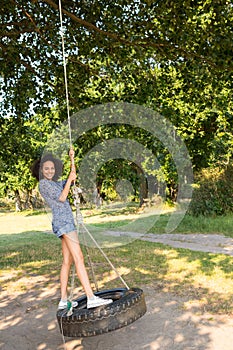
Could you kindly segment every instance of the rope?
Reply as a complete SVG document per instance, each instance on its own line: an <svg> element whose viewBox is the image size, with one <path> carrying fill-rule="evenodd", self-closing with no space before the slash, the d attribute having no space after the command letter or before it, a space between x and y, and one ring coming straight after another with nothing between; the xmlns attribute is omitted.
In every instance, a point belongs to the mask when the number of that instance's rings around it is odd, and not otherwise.
<svg viewBox="0 0 233 350"><path fill-rule="evenodd" d="M60 32L62 44L62 53L64 73L64 78L66 98L67 115L69 135L70 147L72 147L71 122L70 119L69 102L69 98L68 85L66 65L65 48L64 32L62 14L62 7L61 0L59 0L59 5L60 27ZM77 190L75 194L73 190L76 209L76 217L78 226L78 230L81 226L88 234L97 247L108 262L117 275L121 280L128 290L129 288L128 286L111 262L107 256L94 238L86 228L83 223L82 215L79 209L79 195ZM73 265L72 277L70 297L71 306L68 311L67 315L72 315L72 303L74 286L75 272L75 268ZM88 253L88 257L94 280L97 291L98 291L98 287L94 272L93 266L90 257ZM63 341L64 346L66 349L66 344L63 330L62 319L63 315L67 312L63 312L61 319L61 330ZM76 188L75 184L73 188Z"/></svg>
<svg viewBox="0 0 233 350"><path fill-rule="evenodd" d="M62 14L62 9L61 0L59 0L59 5L60 23L60 32L62 43L62 52L63 62L64 74L64 78L66 97L67 114L68 124L69 134L70 146L72 146L71 126L70 118L69 105L69 101L68 84L67 75L66 64L65 49L64 36L64 32Z"/></svg>
<svg viewBox="0 0 233 350"><path fill-rule="evenodd" d="M79 205L80 201L80 197L79 193L80 193L79 189L77 186L73 186L72 190L73 194L74 203L76 210L76 222L78 235L81 232L80 227L83 223L83 217L81 213ZM99 291L98 284L95 275L92 261L90 256L86 239L86 236L83 234L84 245L86 252L90 268L91 268L92 278L94 282L96 290L97 291Z"/></svg>
<svg viewBox="0 0 233 350"><path fill-rule="evenodd" d="M61 0L59 0L59 5L60 25L60 32L62 43L62 55L63 59L64 79L66 96L66 100L67 114L68 124L69 136L70 148L72 145L71 124L70 120L69 103L68 84L67 78L66 61L65 53L64 34L63 24L62 13L62 9ZM63 330L62 319L63 316L66 312L61 316L61 330L64 347L65 350L66 348L66 343ZM73 296L74 282L75 272L75 268L73 267L72 277L72 281L71 296ZM71 307L71 311L72 313L72 309ZM71 301L72 303L72 298Z"/></svg>
<svg viewBox="0 0 233 350"><path fill-rule="evenodd" d="M64 77L66 96L67 114L68 120L69 136L70 142L70 146L72 146L71 126L69 108L69 102L68 85L67 76L66 63L65 52L64 33L63 22L62 13L62 9L61 0L59 0L59 4L60 26L60 31L62 42L62 51L63 61L64 73ZM81 225L88 234L102 254L108 262L118 276L126 287L128 289L129 289L128 285L126 283L120 275L109 259L99 245L92 235L90 233L83 224L83 220L82 215L79 209L78 200L79 202L78 190L76 194L74 194L75 198L76 213L77 221L78 224ZM73 295L74 275L75 272L73 268L72 281L72 285L71 296ZM94 272L92 264L90 260L92 272L94 276ZM97 287L97 284L95 280L95 284ZM98 286L97 289L98 291Z"/></svg>
<svg viewBox="0 0 233 350"><path fill-rule="evenodd" d="M86 227L84 224L83 219L79 206L79 201L80 203L79 196L79 192L77 187L75 185L73 188L73 192L74 204L76 208L76 219L78 228L82 227L82 228L89 236L99 250L112 268L115 272L118 277L129 291L130 288L129 287L117 270L107 256L103 250ZM91 260L90 259L91 268L94 274L94 272ZM84 236L85 238L85 233Z"/></svg>
<svg viewBox="0 0 233 350"><path fill-rule="evenodd" d="M61 332L63 341L64 349L66 350L66 343L63 329L63 325L62 320L63 316L65 316L66 312L66 310L62 313L61 318Z"/></svg>
<svg viewBox="0 0 233 350"><path fill-rule="evenodd" d="M117 270L107 256L97 242L91 234L83 224L83 227L86 232L95 244L96 246L100 251L109 264L115 272L116 273L118 277L129 291L130 288L129 287Z"/></svg>
<svg viewBox="0 0 233 350"><path fill-rule="evenodd" d="M85 234L83 234L84 244L85 249L88 260L88 263L91 269L92 278L95 285L95 288L98 293L99 290L98 283L96 278L94 269L90 254L89 255L89 251L87 243Z"/></svg>

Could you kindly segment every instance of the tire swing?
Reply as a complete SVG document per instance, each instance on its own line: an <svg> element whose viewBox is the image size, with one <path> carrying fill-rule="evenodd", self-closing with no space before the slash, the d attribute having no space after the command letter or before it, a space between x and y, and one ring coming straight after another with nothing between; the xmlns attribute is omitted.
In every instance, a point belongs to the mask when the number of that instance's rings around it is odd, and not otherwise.
<svg viewBox="0 0 233 350"><path fill-rule="evenodd" d="M86 337L93 336L113 331L128 325L135 321L146 313L146 306L144 294L142 290L138 288L129 288L126 283L120 275L94 238L84 225L82 215L79 208L79 192L77 187L73 185L73 192L74 202L76 209L76 219L78 231L79 232L81 228L92 240L126 287L100 291L99 292L91 261L89 254L88 258L96 288L95 295L105 298L110 298L114 301L106 306L102 306L95 308L87 309L87 300L86 295L74 300L78 302L78 306L73 309L71 302L68 302L68 306L66 310L57 310L57 319L64 343L64 336L71 337ZM62 19L62 11L61 0L59 0L60 26L60 31L62 42L62 48L66 97L68 123L69 131L70 145L72 145L71 130L69 108L68 87L66 69L66 62L64 44L64 37ZM75 269L73 269L70 300L73 300L73 292ZM87 251L87 244L85 244L86 249Z"/></svg>
<svg viewBox="0 0 233 350"><path fill-rule="evenodd" d="M89 236L114 270L125 286L125 288L118 288L100 291L98 290L98 286L95 277L92 262L87 247L87 243L85 246L89 263L97 292L94 294L102 298L109 298L114 301L110 304L91 309L87 309L87 299L86 295L74 300L78 302L77 307L72 308L70 304L66 310L57 310L57 319L62 336L73 337L88 337L98 335L119 329L132 323L144 315L147 311L143 290L139 288L129 288L126 283L91 234L84 225L82 215L79 208L79 199L78 188L74 185L73 192L74 203L76 208L76 219L78 232L82 231L88 234ZM74 269L73 271L71 292L70 301L72 299L75 271Z"/></svg>
<svg viewBox="0 0 233 350"><path fill-rule="evenodd" d="M104 307L100 307L93 309L86 309L87 298L84 296L78 299L78 306L73 309L73 313L71 316L67 316L67 311L64 315L64 310L59 310L57 313L57 318L60 328L61 333L65 336L70 337L88 337L98 335L119 329L132 323L145 314L146 310L146 306L143 291L138 288L133 288L128 290L125 288L115 288L117 289L107 290L95 293L95 295L113 299L114 302Z"/></svg>

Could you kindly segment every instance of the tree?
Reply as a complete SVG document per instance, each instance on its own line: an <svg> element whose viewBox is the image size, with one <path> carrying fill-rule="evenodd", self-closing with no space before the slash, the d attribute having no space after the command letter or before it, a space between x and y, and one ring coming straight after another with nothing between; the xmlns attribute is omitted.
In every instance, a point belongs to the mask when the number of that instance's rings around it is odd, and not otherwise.
<svg viewBox="0 0 233 350"><path fill-rule="evenodd" d="M196 169L208 166L216 162L227 163L232 156L232 68L232 49L233 37L232 28L233 8L230 1L217 0L197 1L172 1L168 0L146 1L88 1L62 0L62 6L71 113L92 105L121 100L147 106L158 111L170 120L187 144ZM58 6L58 1L48 0L13 0L9 1L1 0L0 46L2 99L0 124L3 130L11 130L24 143L30 133L30 123L36 115L42 125L47 119L52 106L56 106L58 113L58 121L62 122L66 117L64 79ZM22 155L23 159L28 159L24 147L18 146L15 138L6 146L8 154ZM164 150L165 168L169 170L169 158ZM167 178L172 182L176 176L170 173ZM4 162L7 157L2 151L1 156ZM5 131L1 137L6 145ZM106 137L105 129L99 138ZM39 153L42 145L38 146L35 153ZM148 137L147 146L153 141ZM92 134L93 139L98 139L97 135ZM136 135L132 129L132 138Z"/></svg>
<svg viewBox="0 0 233 350"><path fill-rule="evenodd" d="M184 80L190 69L195 71L200 80L204 77L211 81L217 74L223 83L228 80L232 73L232 6L230 1L181 1L102 1L80 2L69 0L62 0L65 33L66 51L68 58L67 68L68 70L71 105L77 109L88 104L88 87L96 84L104 90L104 96L99 92L91 102L102 102L118 98L125 98L126 91L121 94L121 82L127 81L124 85L132 91L138 76L140 81L150 79L153 67L177 67ZM5 110L11 108L12 112L28 114L31 103L35 112L47 107L52 100L60 104L64 99L63 75L58 7L58 3L52 0L36 1L2 1L1 14L1 56L2 64L1 71L4 94L3 98ZM86 98L81 104L84 94Z"/></svg>
<svg viewBox="0 0 233 350"><path fill-rule="evenodd" d="M32 121L27 120L22 120L15 122L15 117L7 117L2 124L0 157L1 161L1 166L0 181L2 184L2 191L4 191L6 195L15 199L17 210L24 209L22 208L31 206L30 202L32 190L35 186L35 180L32 176L30 170L33 161L40 156L47 141L48 136L56 125L58 125L58 113L54 110L42 118L40 115L36 115ZM22 194L24 198L24 206L22 199Z"/></svg>

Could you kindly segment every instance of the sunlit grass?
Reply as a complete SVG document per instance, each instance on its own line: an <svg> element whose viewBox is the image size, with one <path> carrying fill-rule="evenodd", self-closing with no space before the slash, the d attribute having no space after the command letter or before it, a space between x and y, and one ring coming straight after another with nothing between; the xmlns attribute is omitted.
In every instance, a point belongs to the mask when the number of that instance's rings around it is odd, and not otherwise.
<svg viewBox="0 0 233 350"><path fill-rule="evenodd" d="M187 249L175 249L161 244L136 240L130 243L111 249L104 249L107 255L129 286L153 285L156 290L175 293L190 299L184 306L188 308L192 304L198 303L202 311L233 314L233 257L217 254L191 251ZM0 278L2 290L10 293L15 291L22 292L32 289L36 290L48 287L55 282L59 288L59 273L62 256L60 242L53 234L44 233L45 221L45 214L29 216L17 215L13 214L6 217L0 217L0 223L7 219L9 225L0 226L0 259L1 263ZM99 288L110 288L123 285L97 248L88 248L92 259ZM224 218L218 220L218 227L226 228L232 220L229 216L224 227ZM187 220L187 232L191 226L188 218L184 218L183 229L185 228L185 220ZM193 225L193 233L199 226ZM165 214L160 220L168 219ZM24 225L25 219L27 224L24 232ZM206 223L206 228L210 223L210 219ZM7 227L11 227L11 231L7 232ZM123 222L114 221L116 225ZM88 268L89 276L92 271ZM12 232L14 226L16 232ZM85 253L86 263L88 259ZM197 220L193 218L193 223ZM103 225L99 221L98 225Z"/></svg>
<svg viewBox="0 0 233 350"><path fill-rule="evenodd" d="M199 252L190 251L186 249L175 249L159 244L139 241L135 241L125 246L123 246L115 250L107 250L107 253L118 268L127 267L129 272L124 275L125 280L131 286L150 284L157 285L160 290L172 292L182 296L189 297L191 301L197 301L201 303L203 310L220 313L233 313L233 258L229 256ZM102 274L106 272L106 265L100 256L98 251L94 250L92 253L95 262L102 262L102 264L98 264L98 278L101 279ZM107 283L111 287L115 287L113 282Z"/></svg>
<svg viewBox="0 0 233 350"><path fill-rule="evenodd" d="M170 233L178 233L189 234L194 233L217 234L223 234L226 236L233 238L233 229L232 231L233 223L233 215L231 215L220 217L192 217L186 214L181 223ZM159 215L159 219L156 215L155 218L155 224L150 228L149 233L157 233L159 234L166 233L166 226L169 220L171 213ZM122 220L116 220L101 222L101 219L97 224L97 217L96 219L95 226L106 228L113 229L126 225L134 220L139 220L140 222L140 217L133 217Z"/></svg>

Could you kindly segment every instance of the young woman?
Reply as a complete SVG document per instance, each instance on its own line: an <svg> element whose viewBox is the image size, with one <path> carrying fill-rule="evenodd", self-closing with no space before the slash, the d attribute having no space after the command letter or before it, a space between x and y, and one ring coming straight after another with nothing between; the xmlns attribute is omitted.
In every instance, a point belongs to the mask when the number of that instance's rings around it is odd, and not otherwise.
<svg viewBox="0 0 233 350"><path fill-rule="evenodd" d="M60 309L65 309L67 306L67 288L70 269L72 262L74 262L78 278L79 278L87 297L87 308L91 308L108 304L113 301L110 299L103 299L95 296L91 287L87 272L84 263L83 255L81 250L71 207L67 198L72 184L76 179L76 170L74 160L74 152L72 147L69 152L69 155L71 163L71 169L68 177L66 181L57 181L62 172L62 162L49 154L38 160L33 164L32 172L39 182L39 190L42 196L52 210L53 217L52 224L53 231L61 240L63 259L60 274L61 298L58 307ZM77 306L77 302L72 302L73 307Z"/></svg>

